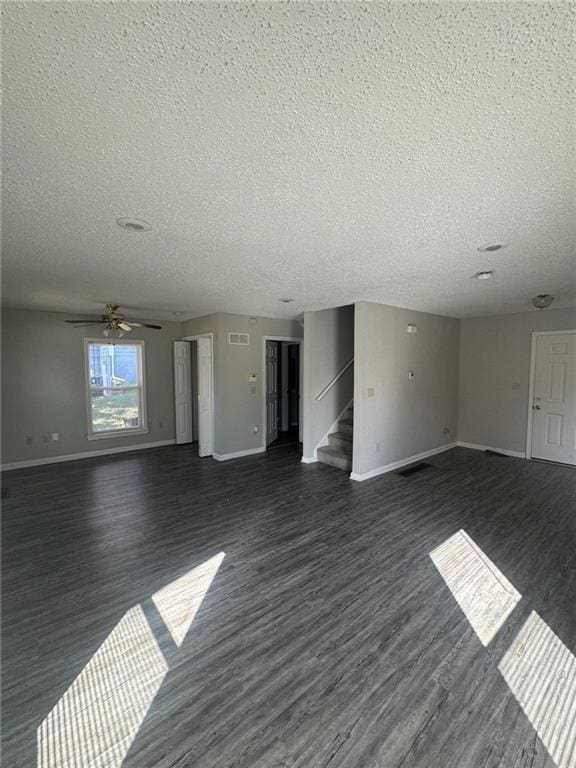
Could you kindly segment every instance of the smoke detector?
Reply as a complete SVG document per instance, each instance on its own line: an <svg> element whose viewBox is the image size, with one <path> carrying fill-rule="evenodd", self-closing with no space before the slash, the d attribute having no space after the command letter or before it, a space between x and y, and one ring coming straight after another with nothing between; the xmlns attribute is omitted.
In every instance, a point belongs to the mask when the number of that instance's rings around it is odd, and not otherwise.
<svg viewBox="0 0 576 768"><path fill-rule="evenodd" d="M545 294L541 294L532 298L532 303L535 308L542 310L549 307L553 303L554 299L553 295Z"/></svg>

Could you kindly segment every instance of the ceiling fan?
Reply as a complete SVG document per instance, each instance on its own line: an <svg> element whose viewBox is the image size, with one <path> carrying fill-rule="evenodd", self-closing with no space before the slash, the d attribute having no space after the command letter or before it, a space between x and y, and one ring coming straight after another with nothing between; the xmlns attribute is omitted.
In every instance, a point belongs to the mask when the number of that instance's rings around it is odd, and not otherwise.
<svg viewBox="0 0 576 768"><path fill-rule="evenodd" d="M64 320L68 323L75 324L75 327L85 327L91 325L102 325L104 326L101 332L104 337L122 338L126 332L130 332L135 327L143 327L158 330L162 329L161 325L154 324L143 322L128 321L124 315L118 312L118 305L110 304L106 304L106 311L99 320L92 319Z"/></svg>

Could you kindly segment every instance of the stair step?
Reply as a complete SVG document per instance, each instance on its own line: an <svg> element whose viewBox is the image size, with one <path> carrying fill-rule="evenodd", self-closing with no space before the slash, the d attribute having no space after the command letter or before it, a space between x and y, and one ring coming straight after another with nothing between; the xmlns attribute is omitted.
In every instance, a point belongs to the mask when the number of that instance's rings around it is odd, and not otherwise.
<svg viewBox="0 0 576 768"><path fill-rule="evenodd" d="M317 449L317 457L320 462L334 466L341 469L350 471L352 467L352 458L351 453L346 453L338 449L331 447L322 447Z"/></svg>
<svg viewBox="0 0 576 768"><path fill-rule="evenodd" d="M353 435L348 432L336 432L328 435L329 447L339 448L345 452L352 454L352 445Z"/></svg>
<svg viewBox="0 0 576 768"><path fill-rule="evenodd" d="M353 430L353 418L343 418L338 423L338 431L352 434Z"/></svg>

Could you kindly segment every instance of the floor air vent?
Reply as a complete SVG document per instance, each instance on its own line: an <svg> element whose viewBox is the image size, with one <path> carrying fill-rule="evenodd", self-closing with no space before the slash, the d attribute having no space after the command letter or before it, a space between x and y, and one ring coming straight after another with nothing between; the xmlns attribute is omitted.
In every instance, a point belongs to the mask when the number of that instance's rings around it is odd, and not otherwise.
<svg viewBox="0 0 576 768"><path fill-rule="evenodd" d="M403 477L409 477L416 473L417 473L430 467L431 465L427 463L422 462L414 465L396 473Z"/></svg>

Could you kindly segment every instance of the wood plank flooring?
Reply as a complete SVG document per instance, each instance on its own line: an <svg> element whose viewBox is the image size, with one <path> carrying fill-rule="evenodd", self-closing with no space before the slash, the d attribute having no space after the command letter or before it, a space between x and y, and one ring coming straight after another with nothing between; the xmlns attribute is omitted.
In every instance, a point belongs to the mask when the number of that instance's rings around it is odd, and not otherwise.
<svg viewBox="0 0 576 768"><path fill-rule="evenodd" d="M572 664L576 647L576 474L575 470L458 449L429 459L430 467L407 478L391 474L358 484L341 471L323 464L302 465L296 448L286 447L261 456L223 463L198 458L191 446L176 446L6 473L7 498L3 500L3 765L12 768L120 768L524 768L575 768L576 756L576 670Z"/></svg>

